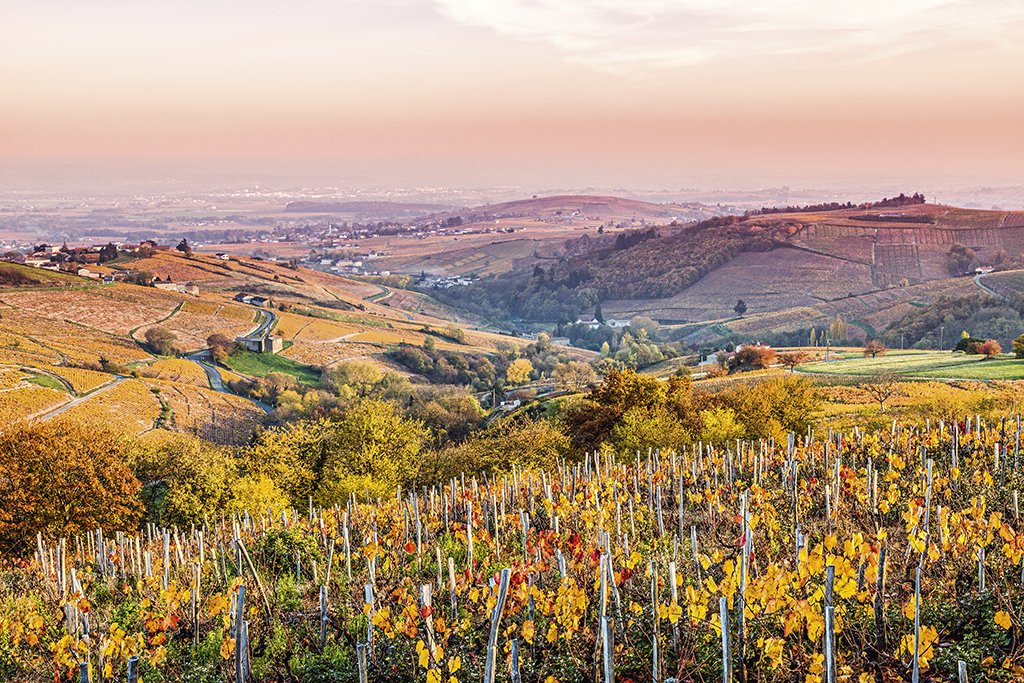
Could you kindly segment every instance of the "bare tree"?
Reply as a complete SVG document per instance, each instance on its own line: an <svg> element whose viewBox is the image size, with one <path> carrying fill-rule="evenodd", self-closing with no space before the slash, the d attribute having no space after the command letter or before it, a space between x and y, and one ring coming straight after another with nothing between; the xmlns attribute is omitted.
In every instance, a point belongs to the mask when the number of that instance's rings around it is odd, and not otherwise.
<svg viewBox="0 0 1024 683"><path fill-rule="evenodd" d="M900 382L900 375L890 370L882 370L872 374L868 378L868 382L862 385L862 388L880 404L881 412L885 413L886 409L885 403L894 396L901 395Z"/></svg>
<svg viewBox="0 0 1024 683"><path fill-rule="evenodd" d="M560 383L577 392L581 391L596 380L596 374L593 368L587 363L580 361L572 361L557 366L554 371L554 376Z"/></svg>

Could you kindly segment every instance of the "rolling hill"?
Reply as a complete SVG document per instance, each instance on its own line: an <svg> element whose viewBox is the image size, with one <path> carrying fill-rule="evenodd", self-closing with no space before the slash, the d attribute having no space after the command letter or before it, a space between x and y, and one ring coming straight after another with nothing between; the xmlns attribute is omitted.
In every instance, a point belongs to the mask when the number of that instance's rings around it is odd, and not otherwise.
<svg viewBox="0 0 1024 683"><path fill-rule="evenodd" d="M223 383L236 375L199 364L198 359L155 357L145 342L147 330L158 326L172 332L177 350L186 355L206 349L208 337L216 332L232 338L252 332L271 318L272 334L284 338L286 347L280 355L264 357L279 363L239 363L235 370L259 376L265 371L293 372L300 381L315 381L322 370L344 360L361 359L397 371L387 353L402 343L422 347L429 337L436 348L455 353L490 354L503 342L516 343L514 338L467 329L461 340L438 334L450 323L438 317L408 312L389 305L395 290L312 270L298 269L256 259L236 258L228 261L195 254L189 257L175 251L157 251L145 258L123 257L106 265L113 271L147 272L168 282L197 284L199 295L120 282L110 284L10 263L0 265L0 417L4 426L23 420L44 420L64 414L83 420L97 419L134 434L173 430L199 433L214 441L243 442L262 421L266 407L224 390ZM273 298L273 313L233 300L239 292L257 292Z"/></svg>
<svg viewBox="0 0 1024 683"><path fill-rule="evenodd" d="M505 219L563 220L575 219L592 222L614 222L633 219L664 223L674 220L692 220L695 211L703 211L703 205L695 203L680 204L670 203L657 203L614 196L588 195L553 195L480 206L433 214L419 222L440 222L457 217L466 223L484 222Z"/></svg>
<svg viewBox="0 0 1024 683"><path fill-rule="evenodd" d="M808 327L838 315L848 318L863 335L869 335L917 307L927 306L938 297L978 289L964 271L987 265L1009 267L1021 261L1024 250L1024 223L1016 212L978 210L919 203L919 199L902 197L867 205L833 204L818 207L762 210L742 216L717 217L686 225L672 224L567 240L556 258L531 262L479 284L486 296L467 291L438 293L446 303L474 310L478 314L549 323L588 315L599 301L605 316L625 320L641 314L671 326L683 326L682 339L697 341L734 332L754 334ZM732 310L739 298L747 303L747 315L740 320ZM954 264L949 251L958 244L968 259ZM989 276L992 283L1014 292L1014 286ZM508 213L522 205L514 202L496 208ZM561 198L550 198L552 207L565 205ZM527 200L529 207L545 206L541 200Z"/></svg>

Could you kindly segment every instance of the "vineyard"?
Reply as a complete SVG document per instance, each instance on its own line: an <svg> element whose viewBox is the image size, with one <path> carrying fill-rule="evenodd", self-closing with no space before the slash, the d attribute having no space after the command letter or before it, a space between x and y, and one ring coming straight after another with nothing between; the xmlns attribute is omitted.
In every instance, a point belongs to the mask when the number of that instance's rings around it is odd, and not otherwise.
<svg viewBox="0 0 1024 683"><path fill-rule="evenodd" d="M96 421L128 434L139 434L154 428L156 422L163 410L160 400L148 387L139 380L128 379L92 397L87 401L69 408L63 415L68 419L88 423Z"/></svg>
<svg viewBox="0 0 1024 683"><path fill-rule="evenodd" d="M992 421L965 417L789 436L788 443L736 442L718 447L699 444L673 452L649 452L617 460L607 452L554 463L549 471L512 470L480 479L462 477L372 501L355 497L325 508L244 510L183 529L101 530L75 537L39 538L33 559L7 564L0 580L0 673L6 681L127 680L472 681L803 681L807 682L931 680L1009 681L1024 678L1024 540L1020 517L1020 417Z"/></svg>
<svg viewBox="0 0 1024 683"><path fill-rule="evenodd" d="M159 390L161 399L170 411L170 427L177 431L195 434L213 443L234 444L244 442L259 425L264 413L256 404L242 397L187 383L158 381L150 383L150 387ZM200 370L204 380L207 376Z"/></svg>
<svg viewBox="0 0 1024 683"><path fill-rule="evenodd" d="M45 387L24 383L19 385L0 391L0 425L10 425L30 416L38 414L59 406L68 399L67 394Z"/></svg>
<svg viewBox="0 0 1024 683"><path fill-rule="evenodd" d="M73 367L37 365L37 367L49 374L56 376L70 384L75 393L80 394L89 392L113 380L113 376L107 373Z"/></svg>
<svg viewBox="0 0 1024 683"><path fill-rule="evenodd" d="M163 381L181 383L204 388L209 387L209 380L203 369L193 361L179 358L162 358L150 364L144 374Z"/></svg>

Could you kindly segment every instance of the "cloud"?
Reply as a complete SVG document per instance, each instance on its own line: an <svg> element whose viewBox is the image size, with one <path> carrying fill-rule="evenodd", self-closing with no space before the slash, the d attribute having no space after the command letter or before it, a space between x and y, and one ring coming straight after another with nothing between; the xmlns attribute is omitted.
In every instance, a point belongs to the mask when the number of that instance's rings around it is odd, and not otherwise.
<svg viewBox="0 0 1024 683"><path fill-rule="evenodd" d="M623 73L689 67L732 58L809 55L838 60L885 58L901 53L970 42L977 46L1019 49L1014 33L1024 27L1024 1L1020 0L733 0L429 0L442 16L464 25L485 28L513 38L548 44L563 53L567 59L599 70Z"/></svg>

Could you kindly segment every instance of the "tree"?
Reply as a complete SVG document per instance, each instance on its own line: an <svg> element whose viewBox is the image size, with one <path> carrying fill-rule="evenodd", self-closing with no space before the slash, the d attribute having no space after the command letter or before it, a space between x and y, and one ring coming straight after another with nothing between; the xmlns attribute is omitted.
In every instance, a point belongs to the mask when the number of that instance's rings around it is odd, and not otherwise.
<svg viewBox="0 0 1024 683"><path fill-rule="evenodd" d="M118 257L118 249L113 243L109 242L101 248L99 254L99 262L103 263L111 261Z"/></svg>
<svg viewBox="0 0 1024 683"><path fill-rule="evenodd" d="M101 527L107 530L135 530L143 508L136 497L141 485L126 465L135 443L101 425L59 420L13 427L0 436L0 547L0 554L20 555L28 551L36 534L72 536Z"/></svg>
<svg viewBox="0 0 1024 683"><path fill-rule="evenodd" d="M861 386L872 398L879 402L881 412L886 412L885 402L894 396L900 395L901 392L899 383L900 377L898 374L890 370L882 370L869 375L869 381Z"/></svg>
<svg viewBox="0 0 1024 683"><path fill-rule="evenodd" d="M322 505L344 504L350 494L382 496L392 493L399 484L412 484L419 473L421 451L429 435L420 421L403 418L393 404L376 400L363 400L350 409L334 427L331 437L331 447L323 467L322 482L317 500Z"/></svg>
<svg viewBox="0 0 1024 683"><path fill-rule="evenodd" d="M775 350L770 347L761 345L748 344L743 346L732 356L732 367L742 369L764 369L769 367L775 360L776 354Z"/></svg>
<svg viewBox="0 0 1024 683"><path fill-rule="evenodd" d="M191 256L193 252L192 246L188 243L187 239L183 238L176 247L176 250L183 253L187 256Z"/></svg>
<svg viewBox="0 0 1024 683"><path fill-rule="evenodd" d="M948 270L950 275L955 276L959 276L968 273L975 267L977 255L975 251L960 244L953 244L950 249L947 256L948 260Z"/></svg>
<svg viewBox="0 0 1024 683"><path fill-rule="evenodd" d="M887 350L885 344L878 340L870 340L865 346L863 350L864 357L868 357L875 358L880 355L884 355Z"/></svg>
<svg viewBox="0 0 1024 683"><path fill-rule="evenodd" d="M454 324L450 324L444 327L444 334L449 338L459 343L464 343L466 339L466 334L464 329Z"/></svg>
<svg viewBox="0 0 1024 683"><path fill-rule="evenodd" d="M223 362L238 349L238 344L228 336L222 333L214 333L207 338L207 344L215 361L219 362Z"/></svg>
<svg viewBox="0 0 1024 683"><path fill-rule="evenodd" d="M383 370L377 365L368 361L352 360L338 363L330 368L321 379L322 384L337 394L342 394L345 387L350 387L354 393L360 396L366 396L385 376Z"/></svg>
<svg viewBox="0 0 1024 683"><path fill-rule="evenodd" d="M600 302L595 303L594 315L594 319L600 323L604 323L605 321L602 310Z"/></svg>
<svg viewBox="0 0 1024 683"><path fill-rule="evenodd" d="M739 299L733 308L734 312L741 317L746 313L748 309L747 305L743 299Z"/></svg>
<svg viewBox="0 0 1024 683"><path fill-rule="evenodd" d="M994 339L986 339L975 347L977 353L985 356L986 359L992 359L1002 353L1002 348L999 342Z"/></svg>
<svg viewBox="0 0 1024 683"><path fill-rule="evenodd" d="M147 509L146 519L161 526L201 524L205 515L212 515L223 510L231 497L230 488L237 476L236 463L229 452L193 436L176 434L166 439L144 442L132 461L132 468L142 485L141 498Z"/></svg>
<svg viewBox="0 0 1024 683"><path fill-rule="evenodd" d="M637 316L632 318L629 327L637 333L643 330L648 338L652 339L656 339L660 328L660 324L651 318L644 316Z"/></svg>
<svg viewBox="0 0 1024 683"><path fill-rule="evenodd" d="M595 381L597 376L592 366L582 361L571 361L558 365L552 374L559 383L571 390L578 392L583 390Z"/></svg>
<svg viewBox="0 0 1024 683"><path fill-rule="evenodd" d="M828 335L828 343L837 343L846 340L848 336L848 323L838 314L829 322Z"/></svg>
<svg viewBox="0 0 1024 683"><path fill-rule="evenodd" d="M734 410L730 408L713 408L699 412L699 417L702 425L701 432L701 440L707 443L721 445L728 444L736 439L743 438L745 431Z"/></svg>
<svg viewBox="0 0 1024 683"><path fill-rule="evenodd" d="M528 382L533 369L531 362L525 358L518 358L510 363L506 372L506 378L509 384L514 386L524 384Z"/></svg>
<svg viewBox="0 0 1024 683"><path fill-rule="evenodd" d="M317 495L321 483L321 475L325 464L333 451L336 423L331 420L321 419L317 420L301 420L261 432L253 444L243 451L240 459L244 468L243 473L257 483L261 477L266 477L282 490L294 505L303 506L310 495Z"/></svg>
<svg viewBox="0 0 1024 683"><path fill-rule="evenodd" d="M1015 355L1018 359L1024 358L1024 334L1022 334L1014 339L1012 343L1012 348Z"/></svg>
<svg viewBox="0 0 1024 683"><path fill-rule="evenodd" d="M155 354L168 356L176 354L176 350L175 343L177 339L176 335L171 331L161 326L158 325L148 328L144 335L148 346Z"/></svg>
<svg viewBox="0 0 1024 683"><path fill-rule="evenodd" d="M778 354L777 359L781 365L787 368L792 372L795 371L795 367L805 362L809 359L809 355L807 353L800 351L792 351L794 352L789 352Z"/></svg>
<svg viewBox="0 0 1024 683"><path fill-rule="evenodd" d="M570 453L570 443L567 436L549 422L513 419L499 422L469 437L464 443L441 450L436 456L425 460L420 481L443 481L464 473L467 477L488 472L491 476L508 471L514 466L530 469L545 467Z"/></svg>
<svg viewBox="0 0 1024 683"><path fill-rule="evenodd" d="M486 415L479 402L468 390L462 388L439 386L430 386L421 388L408 396L412 404L408 411L410 416L421 421L435 433L439 442L443 439L455 441L463 439L482 422Z"/></svg>
<svg viewBox="0 0 1024 683"><path fill-rule="evenodd" d="M614 408L620 414L632 406L645 406L653 408L664 404L667 394L667 386L654 376L640 374L632 370L613 370L609 371L601 385L592 390L589 398L593 402Z"/></svg>
<svg viewBox="0 0 1024 683"><path fill-rule="evenodd" d="M638 450L644 451L648 448L659 448L664 449L677 448L690 440L690 436L678 418L665 408L661 407L653 409L638 406L626 410L611 431L610 439L618 452L634 453Z"/></svg>

